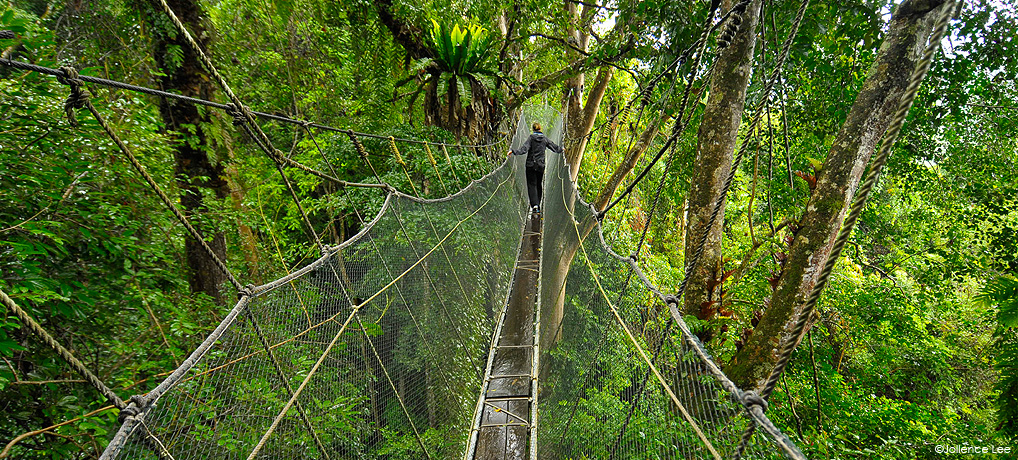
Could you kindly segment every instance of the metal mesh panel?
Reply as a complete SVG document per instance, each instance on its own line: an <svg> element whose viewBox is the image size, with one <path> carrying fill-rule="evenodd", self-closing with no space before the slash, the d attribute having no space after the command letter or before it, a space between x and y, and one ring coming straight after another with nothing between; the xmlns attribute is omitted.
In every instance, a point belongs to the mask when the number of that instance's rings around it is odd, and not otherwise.
<svg viewBox="0 0 1018 460"><path fill-rule="evenodd" d="M172 458L176 459L235 458L451 458L463 455L495 320L504 306L526 214L525 180L522 174L523 157L513 157L495 171L451 198L424 201L396 193L390 194L378 217L354 238L297 273L254 290L254 295L241 301L210 338L188 363L149 396L150 404L120 430L106 453L112 458Z"/></svg>
<svg viewBox="0 0 1018 460"><path fill-rule="evenodd" d="M591 208L578 199L561 155L549 155L545 181L541 301L541 364L538 429L538 459L611 459L732 458L742 433L750 421L738 399L729 394L687 342L687 338L670 318L668 309L631 260L617 255L606 246ZM742 458L785 458L764 434L756 434ZM559 261L571 261L567 268Z"/></svg>

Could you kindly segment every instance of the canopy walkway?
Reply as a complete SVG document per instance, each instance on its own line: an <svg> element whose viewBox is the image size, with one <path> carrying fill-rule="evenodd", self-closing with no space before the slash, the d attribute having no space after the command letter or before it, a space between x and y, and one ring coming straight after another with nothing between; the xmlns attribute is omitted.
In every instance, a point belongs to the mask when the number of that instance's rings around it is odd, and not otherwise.
<svg viewBox="0 0 1018 460"><path fill-rule="evenodd" d="M618 256L605 245L594 212L578 199L559 155L553 155L546 176L545 219L528 214L522 157L510 157L499 168L450 198L425 201L391 190L379 215L357 235L295 273L266 285L248 288L217 328L172 375L150 392L132 399L122 426L103 455L107 458L361 458L372 455L372 445L385 437L403 436L414 441L411 458L731 458L758 408L727 380L676 315L680 336L667 335L660 324L671 314L666 298L656 291L630 259ZM548 297L540 295L541 271L567 242L553 239L570 233L580 243L564 288L564 315L542 312ZM756 418L768 428L754 436L742 458L780 458L798 451L758 411ZM545 350L539 340L549 328L559 337Z"/></svg>
<svg viewBox="0 0 1018 460"><path fill-rule="evenodd" d="M299 209L300 202L282 167L297 168L344 187L376 187L387 192L381 210L359 233L336 247L324 246L303 217L322 254L314 263L262 286L243 285L216 259L240 298L215 329L168 377L148 392L123 401L1 291L0 299L119 409L121 425L102 455L103 459L307 458L538 459L806 458L765 415L766 399L733 385L682 319L677 296L661 294L631 257L618 256L604 241L600 219L603 214L581 200L562 155L549 154L541 216L529 214L523 156L512 156L462 190L441 199L423 199L382 184L353 183L296 162L277 151L255 122L255 116L324 129L339 129L247 110L193 41L206 69L218 80L232 103L220 104L152 90L148 94L229 110L257 145L274 161ZM4 59L6 66L53 74L72 89L65 110L88 109L140 174L199 242L202 238L103 119L81 87L87 82L144 91L119 83ZM856 217L880 168L874 166L852 211ZM380 136L342 130L368 162L359 138ZM926 55L926 65L945 27L940 23ZM906 98L892 131L895 135L912 99ZM168 15L189 40L188 32L164 3ZM499 143L484 147L501 155L509 146ZM394 155L403 164L394 137L389 139Z"/></svg>

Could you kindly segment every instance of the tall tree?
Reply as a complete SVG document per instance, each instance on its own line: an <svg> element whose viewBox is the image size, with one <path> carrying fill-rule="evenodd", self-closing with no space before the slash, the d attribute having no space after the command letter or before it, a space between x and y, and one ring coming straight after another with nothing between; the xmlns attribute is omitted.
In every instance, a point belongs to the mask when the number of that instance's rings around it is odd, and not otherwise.
<svg viewBox="0 0 1018 460"><path fill-rule="evenodd" d="M907 0L898 6L890 21L884 41L861 89L816 178L816 183L783 264L772 296L762 318L743 348L735 354L725 371L741 388L756 387L767 378L777 359L776 350L782 340L787 340L802 307L826 261L871 154L887 128L893 111L902 96L930 36L933 24L940 11L944 0Z"/></svg>
<svg viewBox="0 0 1018 460"><path fill-rule="evenodd" d="M581 71L564 82L565 96L564 104L565 122L565 157L570 166L570 177L575 181L578 174L583 152L585 148L602 100L612 76L614 68L604 65L598 71L591 88L584 88L586 73ZM598 5L591 3L584 3L581 8L577 2L566 0L564 4L569 24L566 30L567 41L576 47L568 53L573 60L588 53L590 34L587 30ZM583 97L586 90L586 99Z"/></svg>
<svg viewBox="0 0 1018 460"><path fill-rule="evenodd" d="M762 1L754 0L749 3L741 14L742 22L729 45L718 53L716 68L711 78L707 102L699 128L690 189L687 197L689 210L685 231L684 253L688 262L698 247L718 197L730 172L752 71L754 51ZM721 302L718 297L722 268L722 233L724 209L727 199L723 198L719 216L707 231L707 238L702 255L688 282L684 300L684 312L708 320ZM731 8L731 0L722 4L723 12Z"/></svg>
<svg viewBox="0 0 1018 460"><path fill-rule="evenodd" d="M167 132L176 133L177 141L174 151L176 176L181 192L180 200L186 216L200 223L208 208L205 202L207 192L217 199L223 199L230 195L230 188L225 176L224 164L214 158L214 148L209 131L212 121L208 112L190 104L177 103L166 99L160 99L160 113ZM160 87L165 90L175 91L187 96L211 100L215 91L215 85L202 69L199 59L181 34L177 33L166 19L158 0L148 0L148 4L143 5L147 23L153 32L153 56L163 73L159 78ZM226 277L215 265L211 256L206 253L199 242L188 236L184 239L189 283L192 292L205 293L220 303L224 303L221 287ZM169 5L203 48L208 52L212 34L201 5L195 0L168 0ZM226 260L226 239L223 230L205 231L209 245L220 259Z"/></svg>

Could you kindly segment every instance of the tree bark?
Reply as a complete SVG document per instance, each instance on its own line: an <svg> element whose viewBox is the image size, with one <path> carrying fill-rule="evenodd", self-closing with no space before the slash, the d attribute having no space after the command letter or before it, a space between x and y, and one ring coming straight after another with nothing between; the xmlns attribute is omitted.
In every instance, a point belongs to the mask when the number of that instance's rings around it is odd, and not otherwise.
<svg viewBox="0 0 1018 460"><path fill-rule="evenodd" d="M776 353L781 341L786 340L793 327L805 299L813 288L829 254L868 161L883 134L925 47L942 0L908 0L899 6L891 19L886 37L869 72L866 80L817 177L817 184L808 202L778 279L775 290L760 322L745 345L733 358L726 368L726 373L742 388L757 387L766 379L778 358Z"/></svg>
<svg viewBox="0 0 1018 460"><path fill-rule="evenodd" d="M564 155L571 168L570 177L575 181L577 177L582 156L586 146L602 101L614 71L613 67L602 67L598 71L593 84L588 91L586 99L582 107L570 105L570 110L566 128L566 137L569 141L565 148Z"/></svg>
<svg viewBox="0 0 1018 460"><path fill-rule="evenodd" d="M746 8L741 26L729 46L719 53L717 67L710 81L710 91L698 133L698 140L688 198L688 219L686 223L684 253L688 264L697 249L718 197L730 172L745 104L745 99L751 76L757 29L762 0L754 0ZM721 242L725 202L723 198L720 214L708 231L703 253L690 277L684 296L684 311L706 321L711 318L716 310L709 307L718 303L719 272L722 268Z"/></svg>
<svg viewBox="0 0 1018 460"><path fill-rule="evenodd" d="M226 261L226 238L222 231L208 231L208 226L201 225L202 216L207 210L204 200L206 192L211 192L216 199L227 198L230 190L224 174L224 164L210 160L208 153L213 148L205 131L211 123L208 113L202 113L192 104L177 103L161 98L159 107L166 131L178 133L178 144L174 152L176 177L181 191L181 204L187 217L200 228L204 227L208 244L220 259ZM165 28L167 21L161 20L162 10L158 2L149 2L154 16L149 17L149 23L155 31L154 58L161 66L165 75L158 79L163 90L177 90L181 95L212 100L215 86L202 68L199 60L182 35ZM185 240L185 251L188 268L188 282L192 292L201 292L211 296L219 305L225 302L220 288L227 278L214 263L212 257L204 251L199 242L188 236ZM210 39L202 8L196 0L167 0L170 6L207 53Z"/></svg>

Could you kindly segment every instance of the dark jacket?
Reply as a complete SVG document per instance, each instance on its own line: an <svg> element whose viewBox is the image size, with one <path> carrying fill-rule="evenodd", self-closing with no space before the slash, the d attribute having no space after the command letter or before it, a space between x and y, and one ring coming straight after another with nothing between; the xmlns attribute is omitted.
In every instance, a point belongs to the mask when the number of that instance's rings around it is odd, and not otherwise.
<svg viewBox="0 0 1018 460"><path fill-rule="evenodd" d="M516 155L527 155L526 168L545 168L545 150L549 148L557 153L562 153L562 148L548 139L542 132L534 132L520 148L513 152Z"/></svg>

